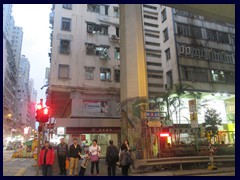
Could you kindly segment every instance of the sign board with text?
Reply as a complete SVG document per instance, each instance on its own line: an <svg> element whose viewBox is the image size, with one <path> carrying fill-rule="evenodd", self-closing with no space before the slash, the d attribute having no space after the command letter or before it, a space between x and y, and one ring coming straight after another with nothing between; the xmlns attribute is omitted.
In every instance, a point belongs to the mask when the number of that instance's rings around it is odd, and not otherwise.
<svg viewBox="0 0 240 180"><path fill-rule="evenodd" d="M149 118L159 118L160 116L160 112L159 111L155 111L147 110L146 113L146 117Z"/></svg>
<svg viewBox="0 0 240 180"><path fill-rule="evenodd" d="M147 127L161 127L162 125L163 124L159 121L148 121L147 125L149 126Z"/></svg>

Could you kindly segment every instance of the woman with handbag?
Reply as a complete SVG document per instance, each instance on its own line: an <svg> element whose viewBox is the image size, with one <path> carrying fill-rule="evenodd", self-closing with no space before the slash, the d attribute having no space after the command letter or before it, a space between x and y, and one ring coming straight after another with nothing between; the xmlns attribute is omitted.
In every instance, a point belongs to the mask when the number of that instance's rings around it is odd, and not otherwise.
<svg viewBox="0 0 240 180"><path fill-rule="evenodd" d="M90 146L89 150L91 165L91 175L93 175L94 171L94 167L96 164L96 171L98 176L99 174L99 163L100 153L101 147L97 144L97 140L95 138L92 142L92 146Z"/></svg>

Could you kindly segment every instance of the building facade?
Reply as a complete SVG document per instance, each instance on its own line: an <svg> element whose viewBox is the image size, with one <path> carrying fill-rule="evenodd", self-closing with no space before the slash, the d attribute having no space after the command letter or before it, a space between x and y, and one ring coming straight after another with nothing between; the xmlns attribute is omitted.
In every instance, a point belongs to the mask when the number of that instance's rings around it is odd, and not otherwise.
<svg viewBox="0 0 240 180"><path fill-rule="evenodd" d="M75 137L79 138L83 144L88 145L96 137L104 150L108 144L108 139L113 139L116 145L119 141L120 135L120 115L118 110L120 103L120 96L119 92L120 84L120 66L119 29L118 4L104 5L82 4L54 4L50 16L50 23L52 24L51 43L50 66L49 87L47 91L47 104L51 109L51 115L56 121L56 127L64 127L66 137L69 143L72 143L72 139Z"/></svg>

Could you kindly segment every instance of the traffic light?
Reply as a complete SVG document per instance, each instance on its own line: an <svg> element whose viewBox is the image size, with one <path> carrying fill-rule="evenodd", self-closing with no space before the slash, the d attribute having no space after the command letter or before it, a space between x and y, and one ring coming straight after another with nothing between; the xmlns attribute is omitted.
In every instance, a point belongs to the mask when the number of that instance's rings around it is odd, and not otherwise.
<svg viewBox="0 0 240 180"><path fill-rule="evenodd" d="M42 122L48 122L49 118L49 110L46 106L44 109L43 107L43 112L41 118L40 117L41 121Z"/></svg>
<svg viewBox="0 0 240 180"><path fill-rule="evenodd" d="M40 104L37 105L36 116L36 121L39 122L43 123L48 122L49 118L49 111L48 107L42 107L42 105Z"/></svg>

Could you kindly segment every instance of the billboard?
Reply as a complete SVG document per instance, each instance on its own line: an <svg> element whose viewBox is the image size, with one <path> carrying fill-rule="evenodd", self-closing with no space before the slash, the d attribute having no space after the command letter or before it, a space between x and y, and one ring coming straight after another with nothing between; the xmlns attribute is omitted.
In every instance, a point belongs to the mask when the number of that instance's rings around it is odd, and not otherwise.
<svg viewBox="0 0 240 180"><path fill-rule="evenodd" d="M83 111L89 112L102 113L107 113L108 111L108 102L106 101L90 100L83 100Z"/></svg>

